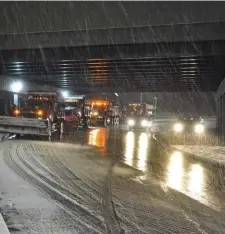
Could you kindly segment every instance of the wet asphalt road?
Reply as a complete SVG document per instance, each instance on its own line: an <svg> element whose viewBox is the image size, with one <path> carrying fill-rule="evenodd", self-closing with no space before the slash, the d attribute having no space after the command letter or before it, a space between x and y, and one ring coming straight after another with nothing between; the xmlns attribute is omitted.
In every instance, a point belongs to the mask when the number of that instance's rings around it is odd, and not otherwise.
<svg viewBox="0 0 225 234"><path fill-rule="evenodd" d="M195 200L217 211L224 211L225 201L225 168L194 159L191 155L185 154L173 149L167 144L162 142L158 136L154 136L139 132L126 131L119 128L115 129L95 128L97 129L91 129L86 132L79 132L75 138L78 143L87 143L91 145L97 146L99 151L103 157L110 157L118 161L120 161L143 172L143 175L138 178L144 184L153 183L160 184L164 189L171 188L178 192L182 193Z"/></svg>
<svg viewBox="0 0 225 234"><path fill-rule="evenodd" d="M16 164L20 164L31 172L35 173L35 177L25 178L40 188L54 200L70 211L72 228L80 228L79 233L90 233L89 224L94 228L92 233L224 233L224 201L225 194L224 169L195 159L188 155L173 149L167 144L164 137L138 132L127 131L120 126L115 128L94 128L87 131L77 131L71 135L64 138L65 142L75 143L76 145L36 141L13 141L8 143L12 145L8 149L11 155L9 159ZM67 199L47 187L43 187L42 183L35 183L36 177L39 177L46 182L52 184L47 178L51 178L54 182L53 187L72 199ZM97 153L91 148L85 150L86 144L96 146ZM74 153L71 147L75 147L78 153ZM143 173L140 173L130 168L135 168ZM78 221L83 218L83 225ZM8 164L14 171L14 166ZM107 232L103 232L106 225Z"/></svg>

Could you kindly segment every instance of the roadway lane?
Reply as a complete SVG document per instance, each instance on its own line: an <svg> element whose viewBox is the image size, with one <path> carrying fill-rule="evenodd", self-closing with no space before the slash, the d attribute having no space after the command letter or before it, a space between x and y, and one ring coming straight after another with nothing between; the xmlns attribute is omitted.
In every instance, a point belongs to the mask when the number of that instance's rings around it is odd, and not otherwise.
<svg viewBox="0 0 225 234"><path fill-rule="evenodd" d="M26 168L38 178L44 180L44 184L39 181L36 185L58 202L62 206L68 209L73 218L71 225L79 227L78 233L106 233L122 233L225 233L224 194L225 190L224 173L223 169L192 159L190 156L174 150L160 140L144 133L128 132L119 128L95 128L87 131L78 131L71 137L65 137L65 141L84 145L70 146L65 144L33 141L12 141L12 145L9 149L12 155L11 160L20 163L22 167ZM85 146L87 144L97 147L89 149ZM54 187L50 190L46 184L50 183ZM35 181L31 176L29 180ZM61 191L56 193L55 189Z"/></svg>
<svg viewBox="0 0 225 234"><path fill-rule="evenodd" d="M188 155L173 149L159 139L155 139L145 133L123 131L119 129L97 129L89 130L84 138L88 144L97 146L101 154L106 157L111 157L143 172L142 176L135 178L144 184L156 183L166 190L171 188L216 210L224 210L225 204L225 168L212 165L195 159Z"/></svg>
<svg viewBox="0 0 225 234"><path fill-rule="evenodd" d="M188 155L173 149L159 138L154 137L144 133L121 130L121 128L108 129L102 128L97 128L84 132L77 132L75 138L76 142L97 146L97 150L100 154L102 158L109 159L113 162L118 163L123 163L142 172L141 174L135 175L130 174L129 181L113 179L111 186L113 199L128 209L123 215L132 213L135 220L138 226L144 225L157 219L160 226L165 219L165 225L155 232L165 233L164 231L168 223L168 210L161 210L160 203L164 207L168 206L171 213L171 222L173 225L169 227L173 234L175 229L179 233L185 232L192 233L225 233L221 224L223 218L224 220L225 192L224 168L211 165L195 159ZM194 230L188 229L186 221L193 223ZM178 215L180 223L174 223L174 218ZM66 162L69 167L73 163L73 159ZM185 218L185 221L181 218L182 214ZM177 210L179 214L172 213ZM144 229L148 232L152 229ZM186 227L181 231L183 225ZM155 216L155 212L160 213ZM143 222L144 218L147 223ZM152 201L154 204L152 208ZM119 210L121 208L115 207Z"/></svg>

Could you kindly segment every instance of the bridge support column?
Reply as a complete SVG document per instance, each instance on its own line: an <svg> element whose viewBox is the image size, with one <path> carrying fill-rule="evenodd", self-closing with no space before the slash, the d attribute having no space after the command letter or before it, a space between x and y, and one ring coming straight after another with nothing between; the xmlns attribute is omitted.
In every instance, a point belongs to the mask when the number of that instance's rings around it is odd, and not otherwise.
<svg viewBox="0 0 225 234"><path fill-rule="evenodd" d="M18 94L14 94L13 98L13 102L17 107L19 103L19 98Z"/></svg>
<svg viewBox="0 0 225 234"><path fill-rule="evenodd" d="M225 94L224 94L219 98L217 99L216 108L217 120L216 124L217 132L222 135L222 136L225 141Z"/></svg>

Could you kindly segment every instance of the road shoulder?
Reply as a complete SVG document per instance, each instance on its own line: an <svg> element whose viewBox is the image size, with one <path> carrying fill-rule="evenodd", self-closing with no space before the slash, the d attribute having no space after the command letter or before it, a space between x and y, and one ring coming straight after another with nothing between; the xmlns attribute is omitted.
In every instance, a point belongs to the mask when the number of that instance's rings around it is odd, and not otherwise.
<svg viewBox="0 0 225 234"><path fill-rule="evenodd" d="M174 147L175 149L189 154L196 158L203 160L203 161L215 164L219 164L220 165L225 166L225 147L223 146L211 146L201 145L203 146L195 145L172 145L173 149Z"/></svg>
<svg viewBox="0 0 225 234"><path fill-rule="evenodd" d="M53 233L60 234L58 233L74 234L73 218L63 209L59 206L53 201L38 190L31 184L21 177L10 168L8 166L5 162L3 158L10 150L10 147L12 147L11 143L6 141L7 142L1 142L0 149L0 190L1 196L0 207L2 215L11 234L34 233ZM61 225L62 222L65 223L65 227ZM0 228L0 234L4 233Z"/></svg>
<svg viewBox="0 0 225 234"><path fill-rule="evenodd" d="M9 231L5 222L0 212L0 233L3 234L9 234Z"/></svg>

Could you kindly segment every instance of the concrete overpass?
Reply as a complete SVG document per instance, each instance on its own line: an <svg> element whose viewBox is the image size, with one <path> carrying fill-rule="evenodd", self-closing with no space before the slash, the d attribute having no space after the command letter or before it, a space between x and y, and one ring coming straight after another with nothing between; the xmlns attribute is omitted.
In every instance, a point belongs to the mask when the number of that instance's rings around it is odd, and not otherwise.
<svg viewBox="0 0 225 234"><path fill-rule="evenodd" d="M0 49L17 49L47 47L76 46L133 44L140 43L153 43L191 41L189 42L220 40L225 39L225 34L224 30L225 18L223 10L225 7L225 2L129 2L31 2L2 2L0 12Z"/></svg>
<svg viewBox="0 0 225 234"><path fill-rule="evenodd" d="M0 74L14 78L21 78L41 85L46 84L82 92L96 91L123 91L127 92L136 91L169 91L173 92L182 91L216 91L225 74L225 34L224 30L225 18L223 11L225 3L219 2L88 2L2 2L0 9Z"/></svg>

